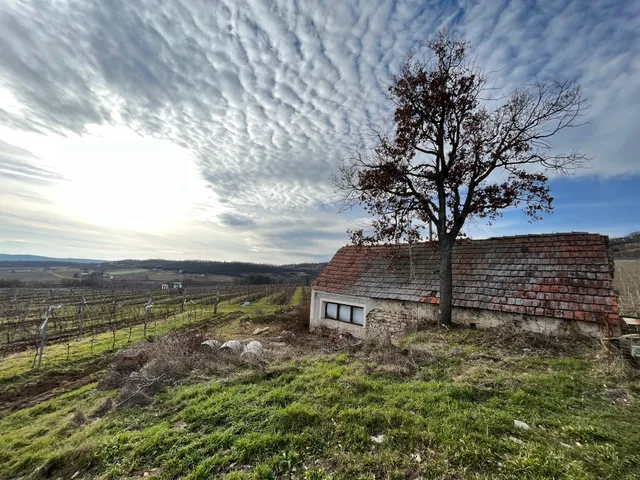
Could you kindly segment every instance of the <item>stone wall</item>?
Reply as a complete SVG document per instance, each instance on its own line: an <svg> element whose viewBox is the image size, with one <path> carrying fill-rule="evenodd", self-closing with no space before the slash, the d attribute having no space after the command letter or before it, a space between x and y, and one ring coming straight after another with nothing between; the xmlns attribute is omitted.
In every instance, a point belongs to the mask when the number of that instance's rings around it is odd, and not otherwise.
<svg viewBox="0 0 640 480"><path fill-rule="evenodd" d="M414 302L409 302L385 300L380 300L368 313L366 317L366 334L368 338L376 337L382 339L390 338L395 339L410 333L416 332L428 322L432 320L433 306Z"/></svg>
<svg viewBox="0 0 640 480"><path fill-rule="evenodd" d="M383 341L387 339L397 339L409 333L416 332L426 325L437 323L439 313L437 305L405 301L387 300L332 294L313 290L311 301L310 329L327 328L349 333L358 338ZM601 326L595 323L538 316L533 316L476 309L453 307L452 319L455 324L478 328L488 328L513 327L525 331L563 337L582 336L598 337L607 335L601 330ZM357 306L364 308L365 321L363 326L355 325L335 320L323 318L323 303L328 301Z"/></svg>

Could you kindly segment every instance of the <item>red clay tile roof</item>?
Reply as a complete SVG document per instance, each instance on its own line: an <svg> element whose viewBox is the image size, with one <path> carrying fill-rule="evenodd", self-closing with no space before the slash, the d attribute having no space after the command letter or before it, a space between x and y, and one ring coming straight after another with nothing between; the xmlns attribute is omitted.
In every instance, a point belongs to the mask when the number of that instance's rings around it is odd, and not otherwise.
<svg viewBox="0 0 640 480"><path fill-rule="evenodd" d="M519 236L456 242L453 254L453 306L476 308L514 313L617 324L620 319L613 285L613 262L608 249L608 237L584 233L568 233ZM365 247L347 246L340 249L313 284L314 290L356 296L433 303L439 303L439 258L436 244L423 243L412 245L398 245ZM413 263L413 275L409 274Z"/></svg>

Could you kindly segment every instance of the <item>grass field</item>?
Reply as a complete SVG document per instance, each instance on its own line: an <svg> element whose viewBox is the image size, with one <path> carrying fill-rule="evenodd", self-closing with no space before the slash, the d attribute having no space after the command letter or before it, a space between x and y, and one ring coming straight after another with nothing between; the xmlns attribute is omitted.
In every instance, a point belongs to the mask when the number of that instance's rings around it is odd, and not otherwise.
<svg viewBox="0 0 640 480"><path fill-rule="evenodd" d="M33 478L87 478L368 479L438 478L443 479L635 479L640 465L640 413L638 373L605 355L598 344L570 345L496 331L461 330L443 331L429 330L408 337L397 348L363 345L351 340L307 334L295 318L274 321L272 314L283 307L268 303L265 296L248 307L223 301L219 315L209 314L196 324L198 331L225 338L250 338L253 328L267 324L272 331L259 338L269 349L266 366L240 369L228 376L204 377L196 372L191 382L161 391L150 405L91 415L114 391L94 388L111 355L107 335L101 341L100 361L85 351L70 363L49 364L43 372L24 370L17 354L0 362L0 391L46 381L56 375L83 378L83 384L60 386L36 405L5 414L0 420L0 479L26 475ZM188 327L186 319L176 319L155 333ZM291 304L303 301L303 290L299 287L291 298ZM295 331L283 345L282 330ZM519 429L513 421L526 422L530 429ZM137 329L133 339L143 339Z"/></svg>
<svg viewBox="0 0 640 480"><path fill-rule="evenodd" d="M153 270L141 268L133 268L131 269L109 269L105 270L105 274L106 273L113 276L117 276L136 275L145 274Z"/></svg>
<svg viewBox="0 0 640 480"><path fill-rule="evenodd" d="M147 279L154 281L168 282L177 281L183 281L187 279L192 279L196 281L200 281L205 280L211 282L232 282L237 278L227 275L208 274L203 278L195 274L179 274L174 271L161 271L158 270L154 271L148 271Z"/></svg>
<svg viewBox="0 0 640 480"><path fill-rule="evenodd" d="M66 267L55 267L51 269L39 268L10 268L2 267L0 270L0 280L16 280L24 282L33 282L58 283L63 279L68 279L73 278L73 275L82 271L80 268Z"/></svg>

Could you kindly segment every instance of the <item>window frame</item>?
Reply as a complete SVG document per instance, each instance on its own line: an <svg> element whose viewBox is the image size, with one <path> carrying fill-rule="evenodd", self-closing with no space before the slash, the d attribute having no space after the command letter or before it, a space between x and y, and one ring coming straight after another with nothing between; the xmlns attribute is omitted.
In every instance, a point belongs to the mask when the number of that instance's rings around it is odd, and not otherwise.
<svg viewBox="0 0 640 480"><path fill-rule="evenodd" d="M360 327L364 327L366 322L365 307L364 305L351 304L341 303L336 301L324 300L322 309L323 317L321 318L348 324L355 325ZM362 324L356 323L353 321L354 317L354 308L358 308L362 309ZM340 307L345 307L349 308L349 320L340 320ZM336 318L329 317L327 312L329 303L330 304L336 305Z"/></svg>

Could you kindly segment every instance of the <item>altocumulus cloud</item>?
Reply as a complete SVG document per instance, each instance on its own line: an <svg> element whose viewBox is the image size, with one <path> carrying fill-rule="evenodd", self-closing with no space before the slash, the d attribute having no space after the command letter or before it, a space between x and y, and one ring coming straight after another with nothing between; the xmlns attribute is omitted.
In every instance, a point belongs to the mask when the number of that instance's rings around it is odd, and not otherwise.
<svg viewBox="0 0 640 480"><path fill-rule="evenodd" d="M499 1L311 1L225 0L206 2L199 0L153 1L137 0L93 2L86 0L48 2L7 0L0 7L0 84L16 101L18 108L0 107L0 122L7 130L52 135L85 134L89 125L127 126L142 136L167 140L191 152L199 167L201 176L225 208L207 227L239 231L247 252L271 252L255 259L324 257L346 240L344 232L353 216L334 216L331 174L351 147L365 140L367 123L388 119L389 107L383 96L387 79L395 72L406 54L438 29L445 26L472 41L480 64L494 73L497 84L509 89L533 80L566 75L581 82L593 107L591 125L558 139L558 147L578 147L594 158L588 175L640 174L636 114L640 109L640 3L634 0L585 2L581 0ZM28 170L29 152L8 153L4 149L4 172L50 181L53 172ZM195 207L206 212L207 205Z"/></svg>

